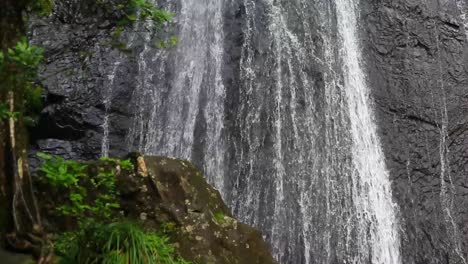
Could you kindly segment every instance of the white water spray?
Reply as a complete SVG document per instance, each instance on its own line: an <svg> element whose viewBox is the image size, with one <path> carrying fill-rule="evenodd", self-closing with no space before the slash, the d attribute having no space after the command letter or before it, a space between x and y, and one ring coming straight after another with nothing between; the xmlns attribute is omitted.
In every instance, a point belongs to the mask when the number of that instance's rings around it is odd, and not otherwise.
<svg viewBox="0 0 468 264"><path fill-rule="evenodd" d="M349 111L353 144L352 148L355 171L353 177L353 197L357 211L357 219L360 225L358 239L357 243L360 251L364 252L368 251L372 257L372 264L394 264L401 263L400 257L398 227L394 205L392 199L389 174L386 168L383 155L378 137L369 99L369 89L366 83L365 75L362 69L360 60L362 56L360 50L358 39L357 10L358 0L336 0L338 30L341 37L341 54L343 62L344 83ZM368 257L360 255L353 263L362 263Z"/></svg>

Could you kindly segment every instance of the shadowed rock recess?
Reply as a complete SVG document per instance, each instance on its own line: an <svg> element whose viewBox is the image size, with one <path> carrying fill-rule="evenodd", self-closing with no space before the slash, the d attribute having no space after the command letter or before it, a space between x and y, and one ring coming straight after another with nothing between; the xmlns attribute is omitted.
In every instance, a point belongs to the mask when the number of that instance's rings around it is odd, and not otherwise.
<svg viewBox="0 0 468 264"><path fill-rule="evenodd" d="M357 154L354 150L359 133L349 133L354 123L364 118L351 118L350 114L362 101L349 108L348 83L355 76L352 71L345 72L342 54L347 52L342 31L351 26L342 19L353 10L338 5L355 8L355 33L347 35L360 57L349 68L361 68L360 81L369 89L371 114L368 119L374 121L381 143L374 137L371 146L382 145L385 166L381 166L391 181L391 197L397 223L389 225L399 233L398 242L391 245L401 252L401 264L468 264L468 2L463 0L173 0L158 1L159 5L175 13L175 24L158 33L178 36L179 44L174 48L159 50L147 41L153 37L140 23L123 31L122 39L132 51L124 53L108 44L119 13L99 11L94 0L58 1L51 17L33 19L28 27L32 43L45 47L45 62L40 72L46 92L46 104L38 125L31 134L31 166L37 167L36 152L40 151L79 160L92 160L104 155L120 157L131 151L160 156L174 156L192 161L221 193L236 218L261 230L279 262L287 264L313 264L373 263L370 223L375 217L355 206L359 200L367 202L365 193L373 184L351 188L361 176L353 163ZM261 263L272 263L258 232L234 221L216 191L207 186L190 163L170 159L145 157L151 177L128 178L127 193L135 202L126 205L131 215L151 222L161 215L180 223L179 251L185 256L201 256L207 261L231 256L257 259ZM219 210L227 216L219 223L211 218ZM364 159L361 165L375 168ZM262 249L257 254L251 251L255 247ZM146 193L139 189L147 185Z"/></svg>

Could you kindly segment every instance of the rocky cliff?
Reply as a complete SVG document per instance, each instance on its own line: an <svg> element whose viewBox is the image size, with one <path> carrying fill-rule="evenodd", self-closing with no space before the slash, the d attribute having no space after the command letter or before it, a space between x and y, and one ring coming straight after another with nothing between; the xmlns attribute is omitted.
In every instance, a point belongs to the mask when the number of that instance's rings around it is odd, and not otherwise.
<svg viewBox="0 0 468 264"><path fill-rule="evenodd" d="M111 46L112 39L111 35L117 23L121 17L117 11L110 8L105 8L94 1L85 1L57 1L55 8L51 16L44 18L31 19L30 32L31 42L37 45L45 47L45 61L40 73L42 80L42 84L46 89L46 106L41 115L38 126L32 131L32 152L38 149L48 152L58 154L71 159L94 159L100 156L102 148L103 128L104 118L106 111L111 112L108 122L110 129L109 140L120 144L113 144L112 155L121 156L126 153L125 137L130 127L130 118L133 112L129 103L135 85L132 78L136 74L135 59L132 55L127 56L120 50ZM112 67L116 58L122 58L122 64L115 76L115 83L112 95L107 91L109 78L107 69ZM104 102L107 97L112 101L112 108L107 110ZM119 1L109 1L114 7Z"/></svg>
<svg viewBox="0 0 468 264"><path fill-rule="evenodd" d="M405 263L467 263L468 249L468 187L467 168L468 108L467 88L468 84L468 39L466 23L466 1L398 1L362 1L362 33L367 53L366 64L377 111L377 118L392 179L394 195L401 211L402 233L402 247Z"/></svg>
<svg viewBox="0 0 468 264"><path fill-rule="evenodd" d="M377 122L392 182L393 195L398 205L401 228L401 248L404 263L468 263L468 190L466 142L467 135L468 35L467 5L465 1L381 0L361 0L360 26L365 70L372 93ZM136 87L140 81L138 74L143 47L137 38L134 53L124 54L117 49L101 44L109 42L113 16L97 11L90 0L60 3L50 18L32 20L30 31L33 43L45 46L47 59L41 73L47 92L47 101L38 126L32 134L32 153L38 150L75 159L93 159L101 154L106 133L103 124L107 121L108 129L109 153L117 157L128 151L127 140L138 105L132 104ZM272 221L274 182L267 177L273 175L272 161L273 145L275 101L267 101L275 84L271 76L278 65L292 69L299 61L278 61L273 60L275 37L269 34L272 10L268 1L258 1L255 5L233 0L227 1L222 12L224 17L224 40L223 77L227 95L225 117L230 134L227 138L231 148L222 154L233 160L233 168L225 169L226 176L238 169L238 176L226 180L231 186L242 186L250 183L263 188L257 196L265 198L257 202L265 206L257 211L248 210L238 199L239 211L245 210L247 214L262 214L267 230ZM337 65L325 62L324 50L334 44L336 16L331 5L329 13L320 12L327 1L316 1L310 5L288 1L277 1L284 9L288 32L300 34L300 43L307 43L307 61L296 74L310 76L288 84L301 86L297 94L287 91L282 94L289 101L297 100L280 109L290 111L290 104L300 120L322 117L331 120L312 124L316 129L312 141L322 149L332 143L332 150L319 161L337 166L328 172L338 175L349 172L347 168L338 168L339 164L349 162L345 135L336 135L326 139L321 138L327 132L345 133L347 121L338 110L331 118L325 112L327 107L337 110L343 102L337 84L333 91L325 91L326 75L340 75ZM295 222L289 228L298 232L287 237L296 237L297 250L304 250L306 242L301 232L300 205L294 199L299 192L297 184L289 179L285 182L291 185L289 207L297 213L288 215ZM209 145L204 133L207 129L206 115L199 114L195 131L195 147L191 151L197 166L204 167L204 147ZM253 96L248 84L242 84L242 78L261 82L262 92ZM142 76L165 87L164 78L170 79L175 73L169 70L164 76ZM261 114L251 116L243 101L264 106ZM283 253L298 263L306 263L300 251ZM292 41L282 48L295 55L297 60L302 54L293 49L300 44ZM242 125L258 122L250 131L238 131L237 122ZM312 102L303 99L309 92L304 87L310 84L315 88L309 93L316 97ZM246 71L242 63L250 63L250 69L259 73L254 80L248 79L252 71ZM304 146L290 140L285 140L283 144L295 150ZM320 210L327 208L318 189L316 199ZM176 1L164 4L178 12L181 4ZM199 104L207 104L207 91L201 93ZM322 214L315 213L313 219L323 224ZM241 177L255 170L252 181ZM312 171L321 166L314 163L305 169ZM171 92L165 88L160 90L162 98ZM256 167L250 164L250 155L257 159ZM253 154L243 155L243 149L253 149ZM330 48L328 56L338 53L337 48ZM318 252L325 252L322 244L315 247ZM313 111L307 112L307 104L314 104ZM162 101L161 112L167 111L167 105ZM293 162L301 159L287 153ZM336 94L328 103L327 93ZM326 33L333 36L328 41L322 36ZM291 80L295 75L288 72L284 75ZM112 100L110 108L106 110L106 100ZM299 22L300 13L309 18ZM181 112L186 111L186 104L180 104ZM244 167L236 167L240 162L236 158L242 159ZM248 186L244 190L249 196L252 192ZM296 166L291 163L287 167L293 171ZM307 15L299 11L309 7ZM308 128L299 127L299 135ZM285 21L272 21L275 26ZM285 123L292 131L293 123ZM168 68L174 66L169 58ZM285 249L291 244L281 243ZM245 46L253 47L247 53ZM322 177L323 169L316 173ZM157 63L151 67L163 67ZM214 74L208 69L208 77Z"/></svg>

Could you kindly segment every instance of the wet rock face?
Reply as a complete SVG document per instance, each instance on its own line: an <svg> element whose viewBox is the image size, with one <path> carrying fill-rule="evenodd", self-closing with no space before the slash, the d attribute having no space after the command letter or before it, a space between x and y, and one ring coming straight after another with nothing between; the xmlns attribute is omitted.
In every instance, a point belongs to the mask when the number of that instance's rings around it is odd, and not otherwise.
<svg viewBox="0 0 468 264"><path fill-rule="evenodd" d="M106 0L111 7L104 7L98 4L93 0L74 0L72 1L58 1L52 15L47 18L33 18L29 26L29 34L33 44L39 45L45 49L45 61L39 73L43 85L46 89L46 106L41 115L38 126L32 131L32 153L38 150L58 154L65 154L66 158L77 159L93 159L100 156L103 130L104 117L106 113L105 98L112 98L112 107L108 110L110 131L109 142L124 142L126 133L129 127L131 112L128 102L131 98L133 83L131 76L135 74L136 69L130 57L125 56L118 50L110 46L110 35L116 23L120 18L119 11L111 9L125 0ZM112 144L115 157L125 154L125 144ZM123 63L113 75L109 76L108 69L113 67L117 57ZM109 95L109 81L113 77L113 93Z"/></svg>
<svg viewBox="0 0 468 264"><path fill-rule="evenodd" d="M468 179L467 175L468 103L467 91L468 83L468 47L466 31L462 19L463 9L467 10L465 1L382 0L380 1L362 1L363 36L369 85L373 90L378 124L387 161L393 182L394 197L400 208L401 215L403 263L465 263L468 258Z"/></svg>

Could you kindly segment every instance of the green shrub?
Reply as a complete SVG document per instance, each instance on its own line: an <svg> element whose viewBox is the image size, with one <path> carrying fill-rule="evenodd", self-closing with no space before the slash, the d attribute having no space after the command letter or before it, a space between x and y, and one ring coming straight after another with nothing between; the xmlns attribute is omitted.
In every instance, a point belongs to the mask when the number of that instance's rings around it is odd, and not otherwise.
<svg viewBox="0 0 468 264"><path fill-rule="evenodd" d="M173 246L169 242L167 237L161 236L155 233L150 233L146 232L136 224L127 222L123 222L104 224L90 221L81 225L80 230L60 236L56 244L57 254L62 257L59 263L64 264L89 264L93 263L108 264L188 264L188 262L176 257Z"/></svg>
<svg viewBox="0 0 468 264"><path fill-rule="evenodd" d="M124 170L132 170L135 168L130 160L124 160L112 158L106 157L102 157L101 156L100 161L106 162L117 165L121 166Z"/></svg>
<svg viewBox="0 0 468 264"><path fill-rule="evenodd" d="M44 161L43 165L38 169L44 174L43 182L57 188L68 197L63 204L57 207L57 211L63 215L73 217L80 221L88 217L99 219L107 219L111 218L116 209L120 207L118 203L118 193L116 187L116 178L113 171L106 171L102 167L96 176L90 177L85 171L88 166L75 161L62 159L62 157L54 156L42 153L37 153Z"/></svg>
<svg viewBox="0 0 468 264"><path fill-rule="evenodd" d="M0 84L1 82L0 92L5 93L11 91L15 93L16 97L15 112L10 112L5 102L0 102L0 120L12 117L16 119L20 116L24 116L26 123L34 123L38 115L42 108L41 88L35 84L38 67L43 57L43 50L36 46L29 45L26 39L21 39L14 47L4 51L0 51Z"/></svg>
<svg viewBox="0 0 468 264"><path fill-rule="evenodd" d="M167 237L145 231L136 224L128 222L114 211L121 206L117 203L118 194L116 190L116 178L114 172L105 168L119 165L125 170L133 170L133 164L128 160L121 160L109 158L101 158L101 162L108 163L98 167L97 175L91 177L86 173L89 169L87 165L74 161L66 160L61 157L37 153L44 161L43 165L39 169L44 175L43 181L65 194L67 198L57 209L62 215L76 218L78 222L78 229L60 235L55 241L54 247L61 264L189 264L189 262L177 258L173 247L169 242Z"/></svg>
<svg viewBox="0 0 468 264"><path fill-rule="evenodd" d="M116 48L125 52L130 52L129 48L124 43L120 41L120 37L123 32L124 27L129 25L137 21L148 21L152 22L152 30L158 30L165 23L171 22L174 14L155 7L152 3L147 0L128 0L127 4L118 6L124 13L124 17L117 22L117 26L111 35L112 39L111 45ZM154 42L154 46L157 48L166 48L175 46L177 43L177 37L172 36L165 40L159 40Z"/></svg>

